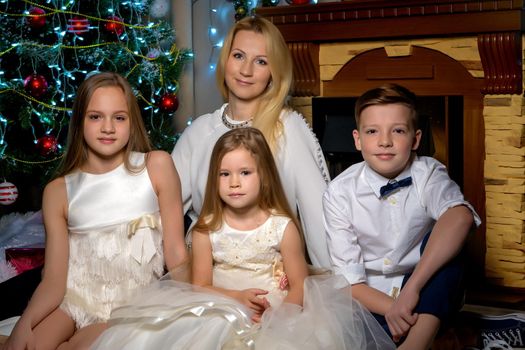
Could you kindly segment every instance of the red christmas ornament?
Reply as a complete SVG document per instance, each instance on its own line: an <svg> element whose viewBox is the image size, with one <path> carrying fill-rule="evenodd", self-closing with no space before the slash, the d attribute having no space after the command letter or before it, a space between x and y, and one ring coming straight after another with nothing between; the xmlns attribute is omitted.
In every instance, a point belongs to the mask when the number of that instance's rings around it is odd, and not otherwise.
<svg viewBox="0 0 525 350"><path fill-rule="evenodd" d="M4 181L5 182L0 183L0 205L9 205L13 203L17 200L18 196L18 190L16 186L12 183Z"/></svg>
<svg viewBox="0 0 525 350"><path fill-rule="evenodd" d="M68 19L67 30L68 32L73 33L78 35L89 31L89 28L90 24L88 19L81 17L74 17L70 19Z"/></svg>
<svg viewBox="0 0 525 350"><path fill-rule="evenodd" d="M170 93L166 93L160 98L159 107L163 112L167 112L171 113L176 111L178 109L179 103L178 99L176 95Z"/></svg>
<svg viewBox="0 0 525 350"><path fill-rule="evenodd" d="M46 93L48 86L48 84L44 76L35 74L32 74L25 78L24 83L24 89L34 97L40 97Z"/></svg>
<svg viewBox="0 0 525 350"><path fill-rule="evenodd" d="M58 143L56 138L52 135L46 135L44 136L43 136L37 140L37 148L42 156L46 156L57 151L58 147Z"/></svg>
<svg viewBox="0 0 525 350"><path fill-rule="evenodd" d="M29 25L29 26L36 29L44 27L46 24L46 20L45 11L42 9L37 7L33 7L29 10L29 14L31 14L27 17L27 21Z"/></svg>
<svg viewBox="0 0 525 350"><path fill-rule="evenodd" d="M121 18L117 16L111 16L107 18L109 21L105 23L105 30L111 33L115 33L118 37L119 36L124 32L124 23L123 25L124 20Z"/></svg>

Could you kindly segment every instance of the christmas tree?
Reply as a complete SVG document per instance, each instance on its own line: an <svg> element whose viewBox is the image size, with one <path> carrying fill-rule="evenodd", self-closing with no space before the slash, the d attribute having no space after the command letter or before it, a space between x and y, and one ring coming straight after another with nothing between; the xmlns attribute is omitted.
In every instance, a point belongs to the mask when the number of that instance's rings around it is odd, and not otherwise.
<svg viewBox="0 0 525 350"><path fill-rule="evenodd" d="M101 71L112 71L120 73L128 79L133 87L143 110L142 114L152 142L155 148L171 151L176 140L172 121L173 113L178 107L178 78L185 62L192 58L191 52L176 47L174 31L166 17L169 0L44 0L38 1L16 0L0 0L0 117L0 182L7 181L15 183L21 174L31 174L34 182L45 183L53 173L63 152L71 108L79 85L86 77Z"/></svg>

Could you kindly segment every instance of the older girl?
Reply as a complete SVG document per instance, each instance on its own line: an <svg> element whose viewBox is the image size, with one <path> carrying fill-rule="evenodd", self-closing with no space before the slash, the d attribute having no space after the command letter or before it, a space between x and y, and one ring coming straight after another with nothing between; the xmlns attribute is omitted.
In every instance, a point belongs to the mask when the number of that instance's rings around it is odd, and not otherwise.
<svg viewBox="0 0 525 350"><path fill-rule="evenodd" d="M66 153L57 177L46 186L43 197L43 211L46 234L46 252L43 278L5 345L4 349L51 349L72 349L87 348L105 328L112 310L126 302L129 293L138 288L149 284L164 273L164 264L170 269L182 263L187 258L183 237L182 208L178 176L169 154L151 149L135 97L127 81L116 73L101 73L92 76L83 82L79 88L70 123Z"/></svg>

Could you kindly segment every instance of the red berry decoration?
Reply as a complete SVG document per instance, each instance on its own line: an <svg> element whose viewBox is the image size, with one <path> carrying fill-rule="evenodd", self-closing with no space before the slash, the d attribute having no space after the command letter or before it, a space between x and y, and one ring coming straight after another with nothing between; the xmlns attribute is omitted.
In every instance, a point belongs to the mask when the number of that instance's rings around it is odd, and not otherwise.
<svg viewBox="0 0 525 350"><path fill-rule="evenodd" d="M171 113L176 111L178 109L179 103L178 99L176 95L169 93L165 93L160 99L159 107L163 112L167 112Z"/></svg>
<svg viewBox="0 0 525 350"><path fill-rule="evenodd" d="M109 21L105 23L105 30L111 33L115 33L118 37L119 36L124 32L124 28L123 19L117 16L111 16L107 18Z"/></svg>
<svg viewBox="0 0 525 350"><path fill-rule="evenodd" d="M37 147L39 151L42 156L46 156L48 155L56 152L58 148L58 143L56 138L52 135L46 135L44 136L43 136L37 140Z"/></svg>
<svg viewBox="0 0 525 350"><path fill-rule="evenodd" d="M43 9L36 7L32 7L29 11L29 16L27 17L27 21L30 27L37 29L44 27L46 24L46 19L45 12Z"/></svg>
<svg viewBox="0 0 525 350"><path fill-rule="evenodd" d="M25 78L24 83L24 89L34 97L40 97L46 93L48 86L48 84L44 76L35 74L32 74Z"/></svg>
<svg viewBox="0 0 525 350"><path fill-rule="evenodd" d="M81 17L77 17L77 16L70 19L68 19L67 30L68 32L73 33L78 35L89 31L90 23L88 19Z"/></svg>

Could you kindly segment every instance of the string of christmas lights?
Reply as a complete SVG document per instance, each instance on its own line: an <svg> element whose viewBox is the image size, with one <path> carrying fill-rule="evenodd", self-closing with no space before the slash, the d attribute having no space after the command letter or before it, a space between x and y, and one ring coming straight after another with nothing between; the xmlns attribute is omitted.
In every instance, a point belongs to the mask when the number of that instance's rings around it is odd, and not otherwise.
<svg viewBox="0 0 525 350"><path fill-rule="evenodd" d="M257 4L257 0L239 0L227 1L221 0L217 1L209 0L209 23L208 34L211 50L209 58L209 69L213 71L216 67L219 53L222 47L224 38L226 34L219 31L218 29L224 22L228 21L232 23L243 18L251 13ZM231 5L227 3L233 4L234 13L233 14L233 19L230 15Z"/></svg>

